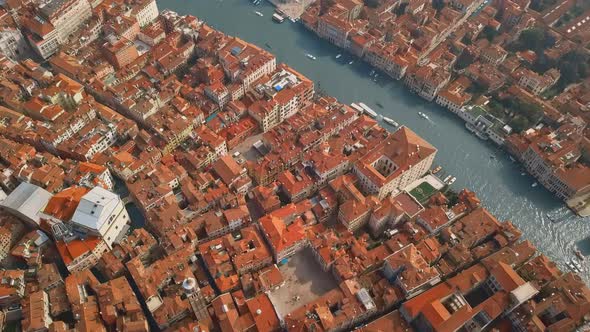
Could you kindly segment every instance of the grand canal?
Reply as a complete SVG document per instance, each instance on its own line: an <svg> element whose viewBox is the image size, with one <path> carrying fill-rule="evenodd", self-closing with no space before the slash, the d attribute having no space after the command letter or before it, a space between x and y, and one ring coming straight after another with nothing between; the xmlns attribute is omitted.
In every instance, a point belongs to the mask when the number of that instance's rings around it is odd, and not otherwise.
<svg viewBox="0 0 590 332"><path fill-rule="evenodd" d="M356 59L349 65L353 58L318 38L299 24L286 21L282 24L273 23L271 16L274 8L266 2L256 7L246 0L162 0L157 2L161 11L168 8L182 14L193 14L215 28L266 48L275 54L280 62L284 62L314 80L325 93L332 95L346 103L363 101L377 111L411 128L436 146L439 150L435 163L442 165L445 172L456 176L455 189L468 188L476 192L486 207L501 220L511 220L537 248L556 261L566 270L565 262L573 256L573 248L578 247L585 255L590 253L590 220L576 217L548 192L540 186L533 188L534 179L527 175L523 176L520 167L514 163L501 151L489 143L481 141L467 131L462 123L454 115L432 103L428 103L407 91L402 83L386 79L383 74L375 83L369 77L370 67ZM307 58L304 53L311 53L317 57L316 62ZM418 115L420 111L428 115L430 120L421 119ZM546 214L559 220L555 224L550 221ZM264 18L254 14L255 10L263 12ZM586 278L590 275L588 267L584 266ZM339 53L344 53L338 60L334 57ZM383 104L383 109L376 107L376 103Z"/></svg>

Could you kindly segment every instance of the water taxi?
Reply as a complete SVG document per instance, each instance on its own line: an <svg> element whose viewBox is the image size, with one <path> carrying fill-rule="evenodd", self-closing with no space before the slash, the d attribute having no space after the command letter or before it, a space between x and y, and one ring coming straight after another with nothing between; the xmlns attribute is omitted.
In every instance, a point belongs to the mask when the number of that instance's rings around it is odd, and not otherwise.
<svg viewBox="0 0 590 332"><path fill-rule="evenodd" d="M311 54L307 53L306 52L305 56L312 60L316 60L316 57Z"/></svg>
<svg viewBox="0 0 590 332"><path fill-rule="evenodd" d="M395 127L399 126L399 124L395 121L392 119L387 117L383 117L383 121L388 124Z"/></svg>
<svg viewBox="0 0 590 332"><path fill-rule="evenodd" d="M423 118L428 120L429 118L427 115L421 112L418 112L418 115Z"/></svg>

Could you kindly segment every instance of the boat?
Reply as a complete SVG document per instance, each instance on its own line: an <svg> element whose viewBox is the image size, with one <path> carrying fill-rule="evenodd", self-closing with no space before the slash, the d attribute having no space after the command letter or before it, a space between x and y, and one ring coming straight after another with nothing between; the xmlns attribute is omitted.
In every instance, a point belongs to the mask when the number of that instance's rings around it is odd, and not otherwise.
<svg viewBox="0 0 590 332"><path fill-rule="evenodd" d="M273 21L274 21L278 23L283 23L285 19L283 16L278 13L275 12L272 16Z"/></svg>
<svg viewBox="0 0 590 332"><path fill-rule="evenodd" d="M444 178L443 182L446 183L448 182L446 181L449 181L452 177L453 176L449 175L448 176Z"/></svg>
<svg viewBox="0 0 590 332"><path fill-rule="evenodd" d="M395 127L399 126L399 124L395 121L392 119L387 117L383 117L383 121L386 123Z"/></svg>
<svg viewBox="0 0 590 332"><path fill-rule="evenodd" d="M380 102L376 102L376 105L381 108L383 108L383 106Z"/></svg>
<svg viewBox="0 0 590 332"><path fill-rule="evenodd" d="M522 172L521 175L522 176L526 175L526 173L524 172Z"/></svg>
<svg viewBox="0 0 590 332"><path fill-rule="evenodd" d="M343 55L341 54L337 54L335 58L338 59Z"/></svg>
<svg viewBox="0 0 590 332"><path fill-rule="evenodd" d="M456 180L456 177L452 177L447 183L448 185L452 185Z"/></svg>
<svg viewBox="0 0 590 332"><path fill-rule="evenodd" d="M585 259L584 255L582 254L580 250L574 250L575 255L582 261L586 260Z"/></svg>
<svg viewBox="0 0 590 332"><path fill-rule="evenodd" d="M361 102L361 103L358 104L364 111L366 114L373 118L377 117L377 113L365 104Z"/></svg>
<svg viewBox="0 0 590 332"><path fill-rule="evenodd" d="M352 65L354 62L354 60L353 60L348 63L350 65Z"/></svg>
<svg viewBox="0 0 590 332"><path fill-rule="evenodd" d="M362 107L355 103L351 103L350 106L354 109L360 113L364 113L364 109Z"/></svg>
<svg viewBox="0 0 590 332"><path fill-rule="evenodd" d="M371 76L373 76L375 74L375 70L370 70L372 71L368 74Z"/></svg>
<svg viewBox="0 0 590 332"><path fill-rule="evenodd" d="M442 166L438 165L440 166L435 167L432 171L432 174L436 174L442 170Z"/></svg>
<svg viewBox="0 0 590 332"><path fill-rule="evenodd" d="M423 118L428 120L429 118L427 115L421 112L418 112L418 115Z"/></svg>
<svg viewBox="0 0 590 332"><path fill-rule="evenodd" d="M538 186L538 184L539 183L535 182L530 186L534 188Z"/></svg>
<svg viewBox="0 0 590 332"><path fill-rule="evenodd" d="M255 11L255 14L261 17L265 16L264 15L264 14L258 11Z"/></svg>
<svg viewBox="0 0 590 332"><path fill-rule="evenodd" d="M375 74L374 78L377 79L379 75L380 74L376 73Z"/></svg>
<svg viewBox="0 0 590 332"><path fill-rule="evenodd" d="M307 53L304 55L310 59L315 60L316 60L316 57L311 54Z"/></svg>
<svg viewBox="0 0 590 332"><path fill-rule="evenodd" d="M577 270L574 264L570 261L565 264L571 269L570 270L574 271L575 273Z"/></svg>
<svg viewBox="0 0 590 332"><path fill-rule="evenodd" d="M272 49L271 45L269 43L265 43L265 46L270 49Z"/></svg>

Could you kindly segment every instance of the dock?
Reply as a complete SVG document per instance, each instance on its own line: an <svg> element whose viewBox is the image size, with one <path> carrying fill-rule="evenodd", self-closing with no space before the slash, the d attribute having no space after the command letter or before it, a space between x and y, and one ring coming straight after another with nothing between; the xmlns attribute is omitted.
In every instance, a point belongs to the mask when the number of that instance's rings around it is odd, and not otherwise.
<svg viewBox="0 0 590 332"><path fill-rule="evenodd" d="M269 0L276 8L277 10L292 21L298 20L308 7L317 0Z"/></svg>

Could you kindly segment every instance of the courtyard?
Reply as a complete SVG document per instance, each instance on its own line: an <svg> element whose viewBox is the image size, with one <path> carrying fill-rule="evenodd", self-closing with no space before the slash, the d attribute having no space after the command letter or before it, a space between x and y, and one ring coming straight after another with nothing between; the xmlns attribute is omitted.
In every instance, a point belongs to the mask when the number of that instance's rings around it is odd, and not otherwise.
<svg viewBox="0 0 590 332"><path fill-rule="evenodd" d="M310 248L306 248L291 257L287 263L279 267L285 281L283 286L269 293L269 297L272 302L279 317L283 317L295 309L316 299L330 290L338 286L331 274L323 271L321 267L316 261Z"/></svg>

